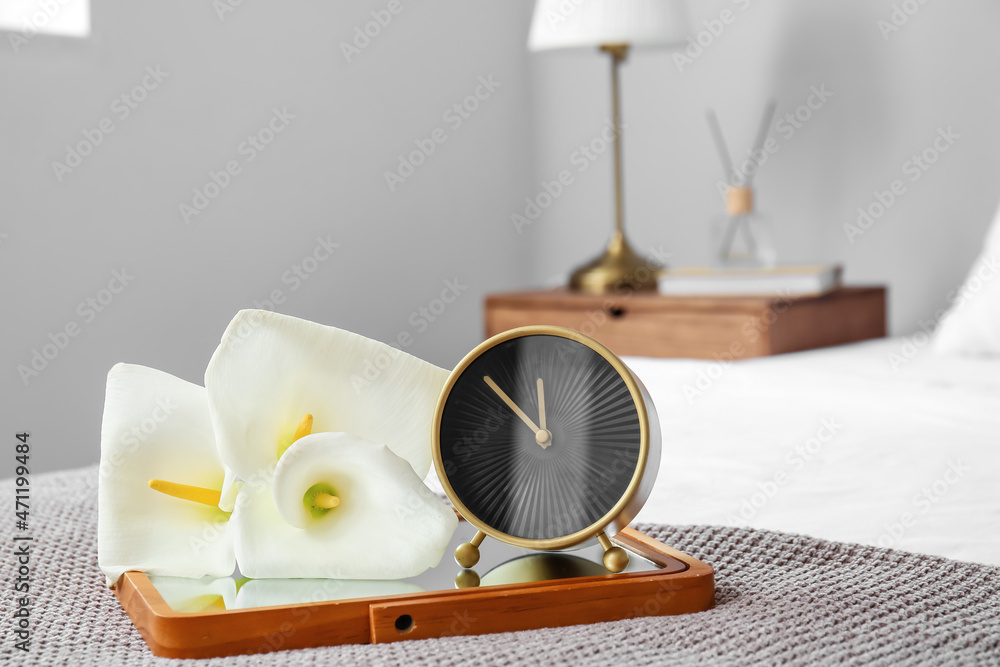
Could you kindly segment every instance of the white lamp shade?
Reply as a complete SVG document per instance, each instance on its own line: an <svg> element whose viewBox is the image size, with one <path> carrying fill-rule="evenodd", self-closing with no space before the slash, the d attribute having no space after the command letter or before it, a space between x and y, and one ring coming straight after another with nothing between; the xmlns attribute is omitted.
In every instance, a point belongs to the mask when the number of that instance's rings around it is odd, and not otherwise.
<svg viewBox="0 0 1000 667"><path fill-rule="evenodd" d="M688 31L688 16L684 0L537 0L528 41L529 49L533 51L564 48L591 47L613 44L627 44L631 46L670 46L680 44L686 39Z"/></svg>

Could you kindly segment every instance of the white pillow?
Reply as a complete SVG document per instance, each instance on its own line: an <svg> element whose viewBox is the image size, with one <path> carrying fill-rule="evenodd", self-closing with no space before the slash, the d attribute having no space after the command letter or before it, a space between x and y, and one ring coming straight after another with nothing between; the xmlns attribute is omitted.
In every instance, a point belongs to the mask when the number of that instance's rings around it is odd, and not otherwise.
<svg viewBox="0 0 1000 667"><path fill-rule="evenodd" d="M938 352L982 356L1000 356L1000 212L999 210L986 237L983 251L974 263L962 287L948 295L950 307L943 317L934 337L934 349Z"/></svg>

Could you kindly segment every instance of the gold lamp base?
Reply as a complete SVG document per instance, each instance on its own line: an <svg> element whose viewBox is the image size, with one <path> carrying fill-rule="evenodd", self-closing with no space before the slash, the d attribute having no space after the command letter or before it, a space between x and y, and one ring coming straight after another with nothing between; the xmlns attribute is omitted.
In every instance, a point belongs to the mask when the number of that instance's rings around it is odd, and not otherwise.
<svg viewBox="0 0 1000 667"><path fill-rule="evenodd" d="M589 263L576 269L571 275L570 288L576 291L592 294L601 294L629 289L636 291L655 291L657 287L657 277L663 267L657 263L639 255L632 249L623 235L615 233L610 244L603 254Z"/></svg>

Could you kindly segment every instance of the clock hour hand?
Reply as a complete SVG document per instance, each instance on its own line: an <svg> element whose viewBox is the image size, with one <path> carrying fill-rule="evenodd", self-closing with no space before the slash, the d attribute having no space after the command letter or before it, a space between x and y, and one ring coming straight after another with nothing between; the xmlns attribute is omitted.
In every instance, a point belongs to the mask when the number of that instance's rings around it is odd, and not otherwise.
<svg viewBox="0 0 1000 667"><path fill-rule="evenodd" d="M541 430L547 430L546 423L545 402L544 395L543 380L538 377L537 384L537 388L539 411L539 426Z"/></svg>
<svg viewBox="0 0 1000 667"><path fill-rule="evenodd" d="M551 443L551 437L548 431L538 427L510 398L489 376L484 376L484 381L504 402L535 434L536 441L543 449L548 447Z"/></svg>
<svg viewBox="0 0 1000 667"><path fill-rule="evenodd" d="M538 378L537 385L539 412L539 425L540 429L536 433L536 442L544 449L552 444L552 437L551 432L547 430L546 421L545 403L543 382L542 378Z"/></svg>

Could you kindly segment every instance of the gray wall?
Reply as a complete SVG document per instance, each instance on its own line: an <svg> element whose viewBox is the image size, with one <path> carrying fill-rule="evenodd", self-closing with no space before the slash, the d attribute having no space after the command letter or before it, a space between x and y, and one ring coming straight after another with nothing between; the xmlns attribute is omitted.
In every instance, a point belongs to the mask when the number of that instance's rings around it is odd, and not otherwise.
<svg viewBox="0 0 1000 667"><path fill-rule="evenodd" d="M340 47L388 1L244 3L220 20L211 3L93 0L93 39L86 42L36 36L16 56L0 32L0 234L0 267L4 296L2 399L3 433L33 431L35 471L82 465L97 460L105 374L117 360L150 365L198 383L230 317L278 289L285 299L278 310L390 341L409 331L414 341L407 351L448 367L481 338L481 294L529 283L527 253L506 225L509 194L528 187L530 165L527 55L522 47L530 18L530 4L471 0L424 2L402 0L402 10L349 64ZM438 127L447 138L409 179L390 192L383 174ZM51 164L107 117L115 128L60 184ZM241 172L187 225L178 208L232 159ZM77 333L39 375L24 383L16 370L69 324ZM253 160L240 143L269 124L274 106L296 115ZM124 120L118 98L142 82L147 65L169 73ZM480 75L502 84L460 125L445 111L475 93ZM298 286L293 271L327 237L340 247ZM468 289L433 322L420 315L455 277ZM123 267L132 280L99 312L88 305Z"/></svg>
<svg viewBox="0 0 1000 667"><path fill-rule="evenodd" d="M388 0L341 3L242 3L220 19L210 2L152 3L94 0L91 41L35 37L17 54L0 42L0 275L8 317L3 324L2 431L32 430L36 471L76 466L97 460L105 372L118 360L147 364L197 382L230 316L281 290L279 310L390 341L407 331L415 340L407 350L443 366L452 366L481 336L481 295L490 291L561 282L570 269L602 248L611 222L610 161L605 153L582 172L570 161L577 147L599 135L609 115L607 62L594 52L526 54L531 0L400 1L403 9L349 64L339 47ZM811 86L826 86L834 95L780 147L759 172L759 206L773 221L783 260L845 262L848 281L890 284L892 331L905 334L943 305L975 255L998 198L1000 89L994 84L1000 61L1000 7L986 0L926 3L885 41L876 22L891 15L892 1L712 0L691 4L695 28L729 8L734 20L681 72L671 53L636 53L623 70L628 227L637 246L670 252L676 265L708 260L708 222L721 210L715 187L720 171L703 119L705 107L716 107L733 152L749 146L766 99L775 96L782 116L806 101ZM566 167L574 170L574 182L534 224L517 234L509 217ZM438 127L448 139L392 193L383 174ZM870 229L850 244L842 228L898 178L906 191ZM932 144L938 127L951 127L961 138L915 183L903 163ZM60 182L51 166L105 118L115 129ZM186 223L178 209L232 160L240 170L201 213ZM459 127L443 113L475 91L479 76L502 83ZM251 162L245 139L268 125L276 106L296 116ZM142 82L147 65L169 73L125 118L120 96ZM23 382L17 369L50 342L50 333L66 344L41 372ZM419 315L454 277L468 288L432 323ZM340 245L298 284L293 269L316 251L318 236ZM102 292L122 268L130 278L121 293ZM111 299L99 313L86 299Z"/></svg>

